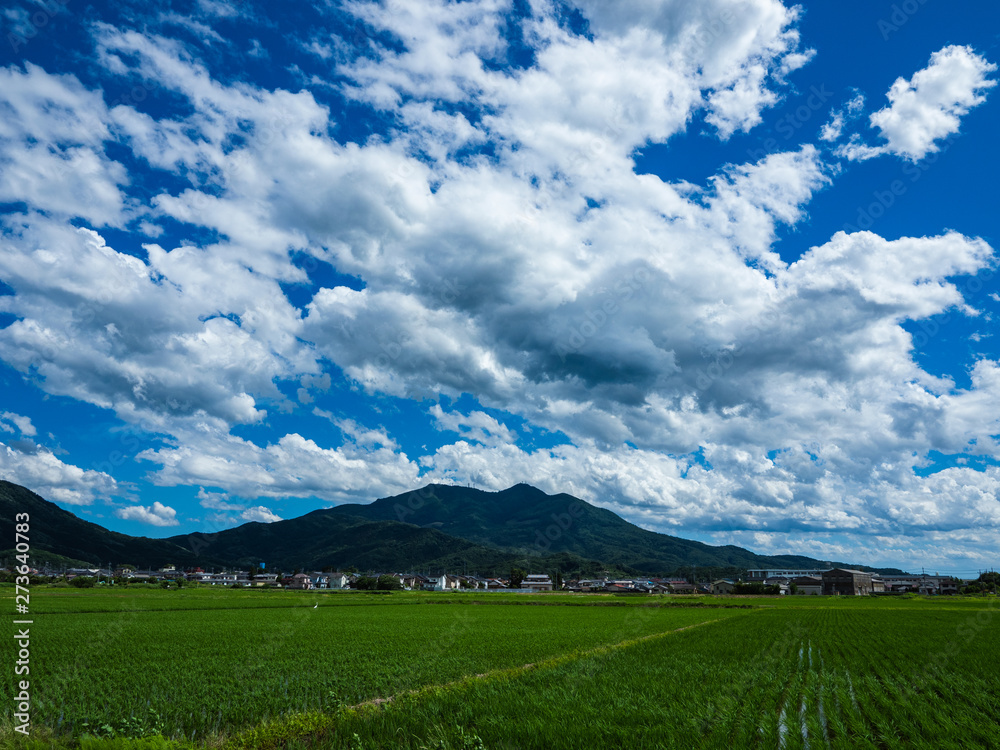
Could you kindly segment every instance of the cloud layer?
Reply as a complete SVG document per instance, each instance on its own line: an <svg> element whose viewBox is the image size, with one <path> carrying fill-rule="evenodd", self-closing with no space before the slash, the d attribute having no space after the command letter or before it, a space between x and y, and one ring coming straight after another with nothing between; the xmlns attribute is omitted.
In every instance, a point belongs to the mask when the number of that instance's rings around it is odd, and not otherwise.
<svg viewBox="0 0 1000 750"><path fill-rule="evenodd" d="M991 276L996 256L986 241L953 231L890 241L870 232L839 233L788 263L774 249L779 232L804 220L810 200L839 176L827 153L810 143L745 164L727 164L702 186L636 172L636 149L685 137L697 117L719 142L754 128L787 91L787 78L816 54L800 44L797 12L774 0L651 3L610 12L604 2L533 3L520 17L502 0L463 2L350 2L301 42L301 53L321 69L294 92L225 77L161 24L139 31L100 23L89 29L103 77L142 93L111 103L99 88L31 64L0 69L0 200L17 203L0 225L0 278L15 292L0 299L14 321L0 330L0 357L48 392L104 407L151 438L138 456L157 485L202 487L201 505L230 522L278 520L257 498L317 497L327 501L365 500L433 481L471 482L497 490L521 480L586 497L654 528L812 554L800 533L819 535L815 548L841 558L853 550L915 549L946 532L977 549L1000 540L996 468L957 467L924 476L931 452L998 460L1000 373L996 361L976 361L967 390L918 366L912 327L938 315L977 316L962 281ZM847 143L837 152L852 160L890 153L914 161L933 151L987 95L994 66L966 46L935 51L927 68L892 85L888 105L870 118L884 144ZM0 469L58 500L81 503L114 492L114 479L8 443L0 453ZM404 447L384 426L313 404L338 383L354 399L383 405L389 397L417 403L425 430L452 440L437 448ZM176 526L176 510L158 503L117 509L118 518ZM380 123L376 135L348 138L334 99ZM269 427L276 415L317 416L328 430L282 429ZM863 104L859 95L821 131L833 143ZM24 441L27 424L5 414L0 429ZM550 448L528 447L531 432L559 436ZM345 37L344 18L366 33ZM448 406L465 395L475 408ZM341 281L322 281L331 266Z"/></svg>

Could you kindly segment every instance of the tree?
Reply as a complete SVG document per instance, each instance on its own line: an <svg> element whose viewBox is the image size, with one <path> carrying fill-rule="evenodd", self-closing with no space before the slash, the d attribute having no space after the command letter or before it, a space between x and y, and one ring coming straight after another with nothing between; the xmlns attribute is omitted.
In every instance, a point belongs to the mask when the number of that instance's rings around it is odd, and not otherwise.
<svg viewBox="0 0 1000 750"><path fill-rule="evenodd" d="M732 593L740 595L778 595L780 591L779 585L765 585L760 582L751 582L749 583L736 583Z"/></svg>
<svg viewBox="0 0 1000 750"><path fill-rule="evenodd" d="M93 577L85 576L76 576L68 582L73 586L79 588L90 588L95 586L95 580Z"/></svg>
<svg viewBox="0 0 1000 750"><path fill-rule="evenodd" d="M982 588L985 590L992 590L995 594L999 585L1000 587L1000 572L990 571L980 575L978 581L983 584Z"/></svg>
<svg viewBox="0 0 1000 750"><path fill-rule="evenodd" d="M564 585L561 573L561 571L557 571L555 576L554 583L554 587L553 585L554 590L562 590Z"/></svg>
<svg viewBox="0 0 1000 750"><path fill-rule="evenodd" d="M386 574L378 576L376 583L376 589L379 590L388 591L401 590L402 586L398 578L394 576Z"/></svg>
<svg viewBox="0 0 1000 750"><path fill-rule="evenodd" d="M509 576L509 588L520 588L521 584L525 578L526 574L524 570L517 567L511 569Z"/></svg>
<svg viewBox="0 0 1000 750"><path fill-rule="evenodd" d="M376 590L378 586L378 579L371 576L362 576L355 581L354 589L366 591Z"/></svg>

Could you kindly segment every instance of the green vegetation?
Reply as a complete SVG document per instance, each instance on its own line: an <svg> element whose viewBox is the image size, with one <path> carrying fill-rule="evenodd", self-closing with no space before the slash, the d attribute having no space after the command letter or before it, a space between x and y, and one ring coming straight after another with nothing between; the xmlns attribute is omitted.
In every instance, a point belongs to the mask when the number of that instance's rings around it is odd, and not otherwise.
<svg viewBox="0 0 1000 750"><path fill-rule="evenodd" d="M437 573L463 571L502 576L512 567L553 575L593 577L599 574L688 575L696 570L703 577L733 576L750 567L816 567L820 561L798 556L761 556L735 546L717 547L641 529L610 512L565 494L549 495L523 484L495 494L463 487L433 485L400 496L381 499L367 505L344 505L269 524L250 523L213 534L193 533L165 539L150 539L116 533L81 519L20 486L0 480L0 537L13 539L12 520L16 513L30 513L32 559L57 565L131 564L143 568L172 564L181 567L235 567L255 569L264 560L271 570L314 570L355 566L364 571Z"/></svg>
<svg viewBox="0 0 1000 750"><path fill-rule="evenodd" d="M13 734L9 713L0 725L0 746L72 748L395 748L642 748L681 747L984 748L1000 746L1000 672L993 657L1000 648L1000 600L995 598L805 597L741 599L389 592L307 592L213 589L42 589L33 592L32 663L33 739L25 743ZM9 680L1 697L12 698Z"/></svg>
<svg viewBox="0 0 1000 750"><path fill-rule="evenodd" d="M996 722L1000 679L997 669L981 670L977 663L980 654L995 653L1000 644L993 611L863 612L826 608L815 610L760 611L656 639L493 679L472 681L450 688L403 698L376 711L349 713L327 731L290 742L289 747L349 748L354 735L367 747L461 747L468 736L478 737L485 747L554 748L752 747L921 748L994 748L1000 746L1000 725Z"/></svg>
<svg viewBox="0 0 1000 750"><path fill-rule="evenodd" d="M397 591L402 590L402 586L398 578L387 574L376 577L372 576L363 576L358 579L355 585L355 588L362 591Z"/></svg>
<svg viewBox="0 0 1000 750"><path fill-rule="evenodd" d="M1000 583L1000 573L993 571L980 574L977 580L970 583L962 588L962 593L967 594L981 594L990 593L997 594Z"/></svg>
<svg viewBox="0 0 1000 750"><path fill-rule="evenodd" d="M373 521L403 521L423 527L430 526L446 534L489 547L523 551L538 558L552 557L549 561L536 560L529 572L555 572L592 574L603 567L646 574L686 574L696 565L703 576L733 575L746 568L808 568L823 564L805 556L760 556L734 545L718 547L644 530L608 511L567 494L549 495L524 483L500 492L488 492L460 486L432 485L394 497L384 498L367 505L344 505L309 515L341 515L361 517ZM597 567L585 561L600 561Z"/></svg>
<svg viewBox="0 0 1000 750"><path fill-rule="evenodd" d="M152 564L174 563L178 565L199 565L206 559L188 547L180 546L170 541L129 536L108 530L96 524L83 520L23 487L0 479L0 539L14 540L14 518L17 513L29 513L31 520L31 553L34 564L48 563L75 566L86 564L131 563L144 566ZM14 560L14 550L0 551L0 560Z"/></svg>
<svg viewBox="0 0 1000 750"><path fill-rule="evenodd" d="M426 597L398 593L374 598L370 594L310 595L306 592L209 591L182 590L129 592L115 596L119 606L112 610L109 591L37 591L38 611L47 608L59 611L37 616L32 629L33 721L65 736L99 732L109 735L145 729L148 712L156 713L155 727L168 736L201 739L232 732L302 711L329 711L375 698L558 656L567 653L735 614L740 610L655 608L641 611L634 607L576 607L461 604L461 595ZM216 606L185 609L182 604L207 601ZM434 602L456 601L453 606L429 606ZM381 603L398 600L398 607Z"/></svg>

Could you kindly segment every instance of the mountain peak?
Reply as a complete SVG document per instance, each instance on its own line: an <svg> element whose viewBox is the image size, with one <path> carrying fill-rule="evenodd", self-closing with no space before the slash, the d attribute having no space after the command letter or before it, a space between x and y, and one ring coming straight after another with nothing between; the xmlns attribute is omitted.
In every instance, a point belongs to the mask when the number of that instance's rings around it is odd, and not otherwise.
<svg viewBox="0 0 1000 750"><path fill-rule="evenodd" d="M567 494L550 495L524 482L495 493L457 485L430 484L422 489L360 505L343 505L268 524L252 523L210 535L188 534L160 540L119 534L79 518L19 486L0 481L0 534L13 539L14 507L42 521L33 535L33 547L93 563L172 564L256 565L260 560L286 569L342 565L370 566L381 569L472 568L499 570L514 564L546 570L615 569L646 574L674 572L689 566L725 568L818 567L819 561L797 556L764 557L735 546L718 547L644 530L609 511Z"/></svg>

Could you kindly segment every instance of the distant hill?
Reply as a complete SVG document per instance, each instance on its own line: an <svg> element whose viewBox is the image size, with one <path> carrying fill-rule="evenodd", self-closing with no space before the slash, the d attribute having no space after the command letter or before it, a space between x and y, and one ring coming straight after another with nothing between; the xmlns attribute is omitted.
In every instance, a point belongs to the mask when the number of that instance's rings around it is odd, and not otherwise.
<svg viewBox="0 0 1000 750"><path fill-rule="evenodd" d="M347 504L316 513L353 515L375 520L405 521L485 545L530 554L568 553L582 558L600 560L611 566L652 574L679 570L691 566L726 569L769 568L811 568L824 566L826 562L795 555L762 556L736 546L715 546L645 530L606 510L567 494L549 495L527 484L519 484L504 491L490 492L459 486L433 485L397 496L380 499L368 505Z"/></svg>
<svg viewBox="0 0 1000 750"><path fill-rule="evenodd" d="M30 548L37 563L45 561L45 556L39 556L37 552L47 552L69 559L61 563L72 566L81 561L92 565L113 563L118 564L129 563L143 567L168 563L179 565L195 564L199 557L190 550L167 540L131 536L108 530L97 524L84 520L48 501L24 487L0 479L0 544L13 546L15 513L30 513ZM14 555L13 549L0 550L0 559Z"/></svg>
<svg viewBox="0 0 1000 750"><path fill-rule="evenodd" d="M131 564L141 568L169 564L185 567L257 567L260 562L282 570L356 567L360 570L501 574L516 565L529 571L593 574L603 571L654 575L687 572L694 565L704 574L732 574L745 568L822 568L826 563L803 556L762 556L736 546L713 546L641 529L613 513L566 494L550 495L523 483L497 493L456 486L434 485L364 505L344 505L269 524L254 522L216 533L193 533L161 539L124 535L79 518L21 486L0 480L0 536L13 541L13 514L27 512L31 517L31 546L37 561L54 554L67 565L79 560L92 564ZM13 555L13 550L0 551L0 559Z"/></svg>
<svg viewBox="0 0 1000 750"><path fill-rule="evenodd" d="M531 562L515 552L487 547L434 530L397 522L378 521L322 511L271 524L253 522L217 533L196 533L161 539L128 536L80 518L21 486L0 480L0 538L13 542L15 513L30 514L30 545L32 561L70 567L87 565L130 564L143 568L171 564L183 567L255 567L263 561L272 569L316 568L354 566L362 570L473 571L502 571ZM597 572L603 564L569 555L552 555L537 562L559 569L577 569ZM15 549L0 550L0 561L13 559Z"/></svg>
<svg viewBox="0 0 1000 750"><path fill-rule="evenodd" d="M431 529L392 520L373 519L325 510L318 510L297 518L267 524L254 522L211 535L194 534L172 537L169 542L195 548L243 567L256 567L260 562L282 570L356 567L360 570L444 572L506 572L514 565L523 565L533 562L517 551L483 545ZM545 564L597 571L603 567L600 562L584 560L574 555L548 555Z"/></svg>

